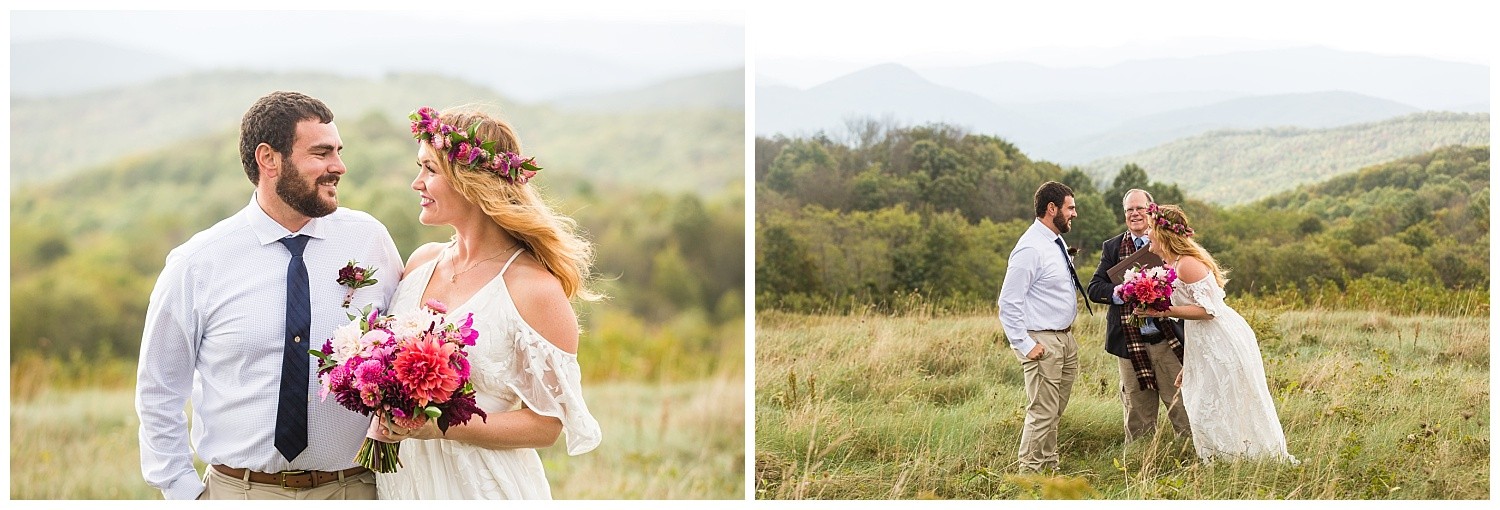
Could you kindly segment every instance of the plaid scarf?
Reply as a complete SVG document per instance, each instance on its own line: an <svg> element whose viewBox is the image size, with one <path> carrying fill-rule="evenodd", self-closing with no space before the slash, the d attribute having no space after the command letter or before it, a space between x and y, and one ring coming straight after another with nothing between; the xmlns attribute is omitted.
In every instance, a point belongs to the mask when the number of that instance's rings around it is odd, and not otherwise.
<svg viewBox="0 0 1500 510"><path fill-rule="evenodd" d="M1134 370L1140 389L1159 390L1147 350L1148 344L1141 339L1140 328L1128 324L1129 310L1121 310L1121 330L1125 339L1125 349ZM1184 358L1183 346L1171 325L1156 321L1157 328L1180 362ZM1136 249L1132 236L1128 232L1122 235L1118 254L1121 260L1134 253Z"/></svg>

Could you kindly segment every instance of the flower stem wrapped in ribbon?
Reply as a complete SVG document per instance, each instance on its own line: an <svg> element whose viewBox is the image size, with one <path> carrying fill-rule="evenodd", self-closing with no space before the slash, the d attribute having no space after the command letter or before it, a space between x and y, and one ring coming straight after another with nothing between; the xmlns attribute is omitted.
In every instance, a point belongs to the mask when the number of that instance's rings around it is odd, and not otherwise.
<svg viewBox="0 0 1500 510"><path fill-rule="evenodd" d="M420 428L431 418L444 433L450 426L467 423L475 414L486 420L487 414L477 406L470 380L470 365L464 347L474 346L479 334L473 327L473 316L469 313L460 323L449 322L446 309L437 301L430 301L425 307L407 317L383 316L367 306L358 317L350 315L351 323L341 326L321 349L310 350L311 354L319 358L320 398L325 400L331 393L342 406L368 416L373 414L406 428ZM355 458L356 463L379 473L394 473L400 467L398 443L388 443L366 438Z"/></svg>
<svg viewBox="0 0 1500 510"><path fill-rule="evenodd" d="M1124 274L1119 294L1125 305L1133 310L1144 311L1148 310L1165 311L1171 307L1170 297L1173 291L1172 284L1177 278L1175 270L1169 267L1158 266L1142 270L1138 267L1127 270ZM1132 326L1139 327L1144 324L1145 317L1137 312L1122 317L1122 321L1127 320Z"/></svg>
<svg viewBox="0 0 1500 510"><path fill-rule="evenodd" d="M541 168L535 162L535 158L524 158L520 155L509 151L496 151L496 141L482 141L477 135L478 122L466 129L442 122L437 111L433 108L423 106L409 115L413 137L418 140L430 142L434 148L446 154L448 163L461 165L480 171L490 172L514 184L525 185Z"/></svg>

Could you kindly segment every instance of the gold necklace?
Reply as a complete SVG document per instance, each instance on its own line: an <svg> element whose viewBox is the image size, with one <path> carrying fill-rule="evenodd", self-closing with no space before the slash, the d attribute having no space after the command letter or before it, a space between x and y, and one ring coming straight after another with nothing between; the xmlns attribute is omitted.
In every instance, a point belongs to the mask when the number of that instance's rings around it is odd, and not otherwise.
<svg viewBox="0 0 1500 510"><path fill-rule="evenodd" d="M449 279L451 283L455 283L457 278L463 274L475 268L482 263L493 260L510 252L517 244L513 244L502 250L497 254L488 258L476 262L463 271L452 273ZM449 256L450 271L455 269L453 257Z"/></svg>

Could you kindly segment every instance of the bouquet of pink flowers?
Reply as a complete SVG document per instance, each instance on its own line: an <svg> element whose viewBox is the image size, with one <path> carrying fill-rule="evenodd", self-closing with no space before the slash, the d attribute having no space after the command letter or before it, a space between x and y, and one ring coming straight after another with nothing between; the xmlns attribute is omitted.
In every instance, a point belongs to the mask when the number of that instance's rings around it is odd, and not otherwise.
<svg viewBox="0 0 1500 510"><path fill-rule="evenodd" d="M404 428L420 428L431 418L444 433L452 425L466 423L475 413L485 420L486 414L477 405L469 379L470 367L464 347L474 345L479 333L472 328L473 318L470 313L460 322L449 322L446 308L439 302L430 299L422 309L408 317L383 316L366 306L360 317L350 316L352 322L335 330L334 337L326 341L322 349L309 351L320 359L318 373L323 386L319 397L325 400L330 393L346 408L367 415L376 414ZM393 473L400 467L398 443L387 443L366 438L355 460L360 465L380 473Z"/></svg>
<svg viewBox="0 0 1500 510"><path fill-rule="evenodd" d="M1133 268L1126 271L1123 276L1123 282L1120 287L1119 294L1125 305L1133 310L1144 311L1148 309L1166 311L1171 305L1170 297L1173 291L1172 284L1177 278L1175 270L1164 265L1145 269ZM1145 317L1135 312L1128 316L1129 323L1138 328L1144 324Z"/></svg>

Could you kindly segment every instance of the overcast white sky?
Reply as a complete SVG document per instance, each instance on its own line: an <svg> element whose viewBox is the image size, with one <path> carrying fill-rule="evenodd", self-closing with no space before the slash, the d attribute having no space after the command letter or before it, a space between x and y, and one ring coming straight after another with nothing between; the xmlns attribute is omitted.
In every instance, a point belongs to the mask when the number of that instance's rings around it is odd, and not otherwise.
<svg viewBox="0 0 1500 510"><path fill-rule="evenodd" d="M658 21L711 22L743 25L745 4L738 2L677 0L636 0L627 2L606 0L442 0L438 2L425 2L421 0L257 0L253 1L239 0L206 3L194 0L12 0L7 2L12 9L98 9L225 10L248 9L271 10L346 10L353 9L406 11L426 8L431 19L450 20L459 15L466 19L549 20L553 21L586 19L628 21Z"/></svg>
<svg viewBox="0 0 1500 510"><path fill-rule="evenodd" d="M747 12L750 50L759 75L791 70L793 61L867 65L891 61L909 65L976 65L1002 60L1025 60L1054 66L1107 65L1130 59L1195 55L1236 50L1316 45L1386 55L1413 55L1488 65L1496 45L1496 2L1484 0L1429 0L1394 2L1303 0L1236 0L1228 2L1200 0L1034 0L986 2L951 0L926 0L895 3L876 8L841 2L763 0Z"/></svg>
<svg viewBox="0 0 1500 510"><path fill-rule="evenodd" d="M312 52L320 48L339 48L382 40L423 44L443 41L455 48L468 38L489 36L493 39L532 41L533 47L589 49L588 53L629 52L660 46L663 55L681 54L669 46L678 42L648 30L620 31L622 26L710 24L731 25L743 31L744 13L721 5L696 6L680 0L644 0L637 2L605 2L598 0L541 1L480 3L467 0L440 0L441 9L424 9L421 0L355 2L290 2L283 0L267 0L249 4L231 1L216 5L243 10L204 10L198 5L174 1L104 3L109 12L11 13L11 42L67 38L96 39L205 61L241 52L242 47L256 48L260 54L272 50ZM732 45L737 60L743 60L743 42ZM60 0L58 6L99 3ZM731 45L708 50L720 53ZM29 8L37 2L22 0Z"/></svg>

